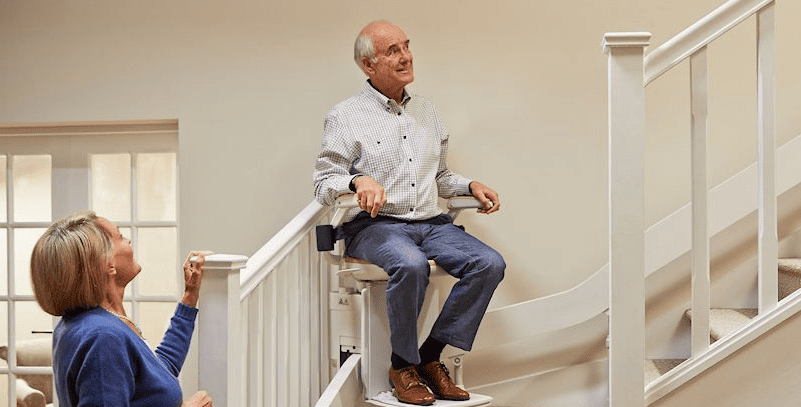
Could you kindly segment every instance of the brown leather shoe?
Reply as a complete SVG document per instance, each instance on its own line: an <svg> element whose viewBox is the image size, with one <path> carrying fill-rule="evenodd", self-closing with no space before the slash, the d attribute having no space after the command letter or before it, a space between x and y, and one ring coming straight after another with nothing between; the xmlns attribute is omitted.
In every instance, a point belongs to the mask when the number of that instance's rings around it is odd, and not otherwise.
<svg viewBox="0 0 801 407"><path fill-rule="evenodd" d="M468 392L456 386L450 377L447 369L444 364L439 361L434 361L422 366L417 366L417 370L420 376L426 383L436 396L442 399L460 401L467 400L471 397Z"/></svg>
<svg viewBox="0 0 801 407"><path fill-rule="evenodd" d="M389 378L395 388L396 396L400 402L418 405L432 405L436 399L434 395L427 388L420 377L414 365L398 370L391 368L389 370Z"/></svg>

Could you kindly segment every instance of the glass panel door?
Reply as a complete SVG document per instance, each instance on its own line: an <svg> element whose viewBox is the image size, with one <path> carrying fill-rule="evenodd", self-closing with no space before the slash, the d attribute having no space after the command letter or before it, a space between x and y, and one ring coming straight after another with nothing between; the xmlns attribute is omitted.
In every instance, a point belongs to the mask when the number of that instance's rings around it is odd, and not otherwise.
<svg viewBox="0 0 801 407"><path fill-rule="evenodd" d="M52 340L52 327L58 320L43 312L35 301L30 280L29 260L33 245L53 220L79 210L91 209L118 225L124 235L132 240L135 256L143 267L142 272L127 289L125 303L129 316L143 328L151 346L158 345L172 311L181 294L182 276L179 269L177 210L177 121L138 123L42 126L41 132L33 126L15 135L16 128L0 127L0 270L0 346L5 346L8 361L0 358L0 407L15 406L16 379L21 378L40 385L43 380L52 388L50 376L32 375L10 353L26 352L31 343Z"/></svg>

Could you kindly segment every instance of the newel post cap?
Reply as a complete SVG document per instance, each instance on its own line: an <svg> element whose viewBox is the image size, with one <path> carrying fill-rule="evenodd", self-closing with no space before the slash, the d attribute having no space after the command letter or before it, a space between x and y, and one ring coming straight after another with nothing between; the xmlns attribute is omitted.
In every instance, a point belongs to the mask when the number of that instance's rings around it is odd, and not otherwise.
<svg viewBox="0 0 801 407"><path fill-rule="evenodd" d="M610 52L611 48L625 47L626 48L639 47L643 48L648 46L650 43L651 32L607 32L604 36L602 43L603 53L606 54Z"/></svg>
<svg viewBox="0 0 801 407"><path fill-rule="evenodd" d="M225 271L237 271L243 269L247 263L248 257L243 255L223 254L212 254L205 257L205 263L203 267L204 270Z"/></svg>

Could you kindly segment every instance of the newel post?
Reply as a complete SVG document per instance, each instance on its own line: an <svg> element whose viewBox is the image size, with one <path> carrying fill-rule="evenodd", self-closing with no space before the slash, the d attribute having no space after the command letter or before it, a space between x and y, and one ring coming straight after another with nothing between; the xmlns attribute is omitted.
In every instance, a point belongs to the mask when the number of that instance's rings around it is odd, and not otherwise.
<svg viewBox="0 0 801 407"><path fill-rule="evenodd" d="M197 326L198 340L198 388L207 391L212 398L215 407L235 407L242 406L241 376L243 351L240 322L240 270L245 267L248 257L239 255L214 254L206 257L203 280L201 288Z"/></svg>
<svg viewBox="0 0 801 407"><path fill-rule="evenodd" d="M644 407L644 380L643 371L645 347L644 246L645 229L644 220L644 105L643 62L644 48L649 45L650 33L644 32L608 33L604 35L603 50L608 57L609 227L610 299L609 354L609 387L610 407Z"/></svg>

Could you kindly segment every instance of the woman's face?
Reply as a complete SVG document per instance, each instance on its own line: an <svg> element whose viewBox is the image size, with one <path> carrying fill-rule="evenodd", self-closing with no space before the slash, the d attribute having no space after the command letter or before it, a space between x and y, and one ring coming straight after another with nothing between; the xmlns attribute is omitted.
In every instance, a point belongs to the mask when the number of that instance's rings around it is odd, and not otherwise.
<svg viewBox="0 0 801 407"><path fill-rule="evenodd" d="M121 235L119 228L110 221L104 218L98 217L97 224L107 231L111 237L113 252L112 261L117 273L116 278L118 282L125 286L129 282L141 271L141 267L134 258L131 241Z"/></svg>

